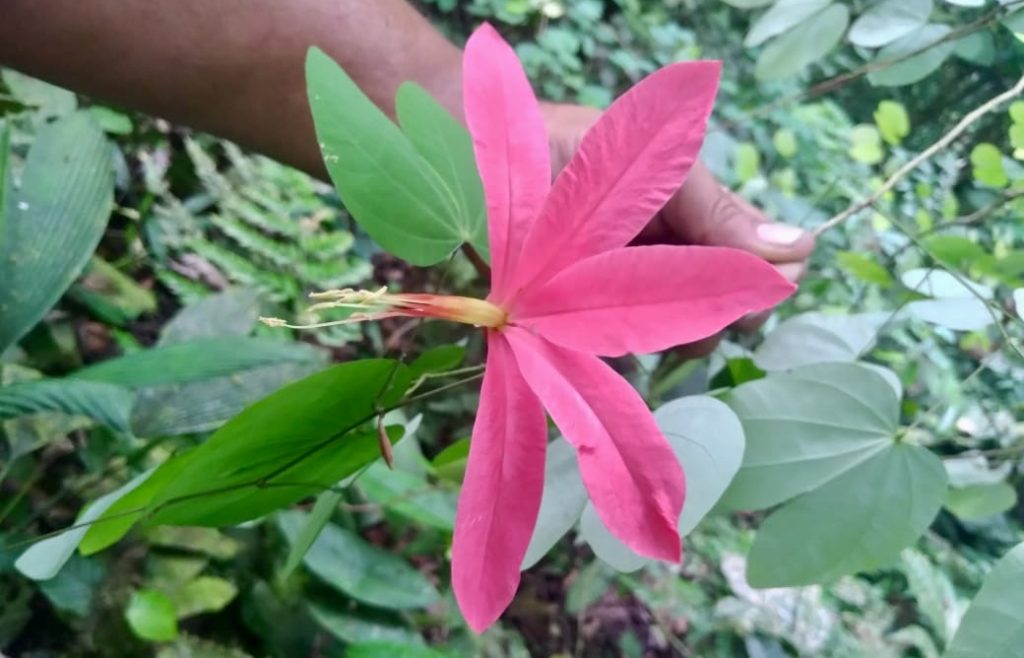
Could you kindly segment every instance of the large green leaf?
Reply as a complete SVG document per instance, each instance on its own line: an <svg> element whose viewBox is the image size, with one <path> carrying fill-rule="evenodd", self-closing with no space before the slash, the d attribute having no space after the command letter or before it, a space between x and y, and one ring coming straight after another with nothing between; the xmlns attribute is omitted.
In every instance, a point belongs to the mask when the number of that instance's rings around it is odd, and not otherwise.
<svg viewBox="0 0 1024 658"><path fill-rule="evenodd" d="M225 337L221 338L209 338L182 343L175 343L133 353L76 371L71 377L79 380L104 381L130 387L138 387L176 384L228 375L265 365L287 362L321 362L323 357L318 351L308 345L265 338L249 337Z"/></svg>
<svg viewBox="0 0 1024 658"><path fill-rule="evenodd" d="M399 610L421 608L439 600L438 592L422 574L398 556L368 543L352 532L332 524L328 524L303 558L306 567L327 584L358 601L378 607ZM278 515L278 525L289 541L293 541L304 524L305 514L289 510Z"/></svg>
<svg viewBox="0 0 1024 658"><path fill-rule="evenodd" d="M843 4L832 4L799 24L767 45L757 60L755 73L758 79L771 79L784 77L799 72L806 66L822 58L839 43L849 22L849 9Z"/></svg>
<svg viewBox="0 0 1024 658"><path fill-rule="evenodd" d="M104 425L125 433L130 433L129 418L134 399L132 392L120 386L102 382L79 381L66 379L45 379L14 384L0 389L0 420L44 412L57 412L88 417Z"/></svg>
<svg viewBox="0 0 1024 658"><path fill-rule="evenodd" d="M7 180L0 218L0 353L15 342L37 323L71 284L88 261L101 237L112 206L113 176L110 145L95 122L86 113L76 113L40 128L20 175L20 187Z"/></svg>
<svg viewBox="0 0 1024 658"><path fill-rule="evenodd" d="M1005 555L985 578L981 589L964 616L944 658L1024 658L1024 554L1024 544L1019 544Z"/></svg>
<svg viewBox="0 0 1024 658"><path fill-rule="evenodd" d="M1017 493L1015 488L1009 484L1002 482L972 484L967 486L950 488L945 505L950 511L960 519L971 520L980 519L1002 513L1014 507L1017 502Z"/></svg>
<svg viewBox="0 0 1024 658"><path fill-rule="evenodd" d="M333 609L318 603L310 603L308 607L311 616L320 626L339 639L349 644L370 643L385 643L389 646L401 646L405 648L423 647L423 640L414 630L391 619L387 619L381 614L373 614L368 611L355 611L345 612ZM351 646L346 648L345 658L350 658L353 654ZM387 653L387 658L394 658L401 654Z"/></svg>
<svg viewBox="0 0 1024 658"><path fill-rule="evenodd" d="M409 472L389 469L382 461L370 466L359 478L358 485L368 499L390 510L422 525L450 532L454 529L456 506L456 494L429 485L425 479Z"/></svg>
<svg viewBox="0 0 1024 658"><path fill-rule="evenodd" d="M125 610L125 618L130 628L139 638L156 642L163 642L173 640L178 634L177 617L174 604L167 595L152 589L134 591Z"/></svg>
<svg viewBox="0 0 1024 658"><path fill-rule="evenodd" d="M370 100L338 65L319 49L312 48L305 63L310 105L325 164L348 210L373 239L388 251L416 265L431 265L444 259L462 243L476 238L470 227L460 225L460 213L453 193L397 126Z"/></svg>
<svg viewBox="0 0 1024 658"><path fill-rule="evenodd" d="M868 8L851 26L849 40L857 46L873 48L885 45L913 31L926 23L933 10L933 0L883 0Z"/></svg>
<svg viewBox="0 0 1024 658"><path fill-rule="evenodd" d="M200 339L227 336L244 336L251 332L258 318L259 312L259 293L253 289L240 288L227 290L207 297L182 309L162 328L160 340L161 345L186 342Z"/></svg>
<svg viewBox="0 0 1024 658"><path fill-rule="evenodd" d="M576 524L587 502L587 495L579 471L575 449L563 438L559 437L548 445L545 466L544 487L541 504L534 530L522 566L524 570L533 566Z"/></svg>
<svg viewBox="0 0 1024 658"><path fill-rule="evenodd" d="M744 45L749 48L759 46L771 38L787 31L809 18L831 4L832 0L779 0L754 22L744 40Z"/></svg>
<svg viewBox="0 0 1024 658"><path fill-rule="evenodd" d="M768 517L759 529L748 559L747 580L755 587L801 586L832 581L843 575L880 568L897 560L901 550L915 542L932 522L942 505L946 492L946 476L940 460L925 448L900 443L893 444L823 485L796 498Z"/></svg>
<svg viewBox="0 0 1024 658"><path fill-rule="evenodd" d="M747 439L743 465L720 503L727 509L764 509L821 486L892 445L899 418L899 398L884 377L871 369L854 363L835 363L806 366L785 374L778 374L739 386L726 399L741 420Z"/></svg>
<svg viewBox="0 0 1024 658"><path fill-rule="evenodd" d="M956 45L953 41L939 42L951 32L951 26L939 24L927 24L900 38L881 49L873 61L882 67L868 74L868 80L875 86L900 86L916 82L928 76L934 71L954 52ZM886 64L927 47L927 50L891 65Z"/></svg>
<svg viewBox="0 0 1024 658"><path fill-rule="evenodd" d="M736 415L727 405L716 399L705 396L693 396L678 399L663 405L653 415L686 472L686 500L679 522L679 532L684 536L691 532L723 495L742 463L745 443L743 427ZM580 534L591 546L597 556L620 571L633 571L649 561L635 553L610 534L589 504L580 521Z"/></svg>
<svg viewBox="0 0 1024 658"><path fill-rule="evenodd" d="M400 127L419 153L434 169L452 193L459 212L456 222L462 234L469 236L468 241L488 260L489 251L485 204L483 187L476 164L471 137L466 129L424 89L415 83L407 82L399 87L396 97L396 112Z"/></svg>
<svg viewBox="0 0 1024 658"><path fill-rule="evenodd" d="M788 318L772 331L754 353L753 360L762 369L768 371L781 371L819 363L853 361L864 355L874 344L880 328L889 315L882 313L865 313L849 315L836 315L810 312Z"/></svg>
<svg viewBox="0 0 1024 658"><path fill-rule="evenodd" d="M299 565L307 552L331 518L344 496L341 491L330 490L320 494L317 498L313 508L306 518L302 527L294 536L291 542L291 546L281 573L285 576L291 574Z"/></svg>

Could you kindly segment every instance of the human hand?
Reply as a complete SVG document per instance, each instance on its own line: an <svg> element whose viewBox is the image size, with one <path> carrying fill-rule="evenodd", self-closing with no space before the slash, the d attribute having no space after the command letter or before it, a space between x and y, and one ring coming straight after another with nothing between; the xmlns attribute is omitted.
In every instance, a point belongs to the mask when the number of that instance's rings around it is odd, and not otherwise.
<svg viewBox="0 0 1024 658"><path fill-rule="evenodd" d="M737 194L721 185L701 162L696 162L678 191L636 239L641 243L666 243L732 247L746 250L772 263L784 277L795 283L803 276L814 245L813 235L796 227L774 221ZM553 171L557 172L566 166L578 147L586 131L600 116L600 110L584 106L548 103L542 105L551 143ZM720 340L720 334L681 348L688 356L702 356L713 350ZM756 330L771 314L763 313L745 318L737 323L737 328L747 331Z"/></svg>

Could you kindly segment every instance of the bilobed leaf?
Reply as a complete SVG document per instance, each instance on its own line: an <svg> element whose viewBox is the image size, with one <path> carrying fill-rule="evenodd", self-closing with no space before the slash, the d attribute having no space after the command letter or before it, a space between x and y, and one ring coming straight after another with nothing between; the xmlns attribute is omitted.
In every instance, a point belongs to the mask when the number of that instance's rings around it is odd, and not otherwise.
<svg viewBox="0 0 1024 658"><path fill-rule="evenodd" d="M440 595L423 575L398 556L367 543L357 535L336 525L327 524L304 557L303 564L326 584L360 602L383 608L401 610L420 608L435 602ZM305 514L295 511L287 511L278 515L278 526L289 541L293 541L303 525Z"/></svg>
<svg viewBox="0 0 1024 658"><path fill-rule="evenodd" d="M485 260L490 259L483 187L476 164L471 137L465 127L461 124L423 88L413 82L406 82L399 87L396 97L396 113L400 127L419 153L433 168L452 194L459 214L455 221L464 240L470 242Z"/></svg>
<svg viewBox="0 0 1024 658"><path fill-rule="evenodd" d="M1008 552L995 566L985 579L980 590L965 614L944 658L978 658L982 657L1019 658L1024 657L1024 607L1021 603L1024 590L1024 544L1019 544Z"/></svg>
<svg viewBox="0 0 1024 658"><path fill-rule="evenodd" d="M459 215L453 195L440 177L397 126L370 100L338 65L319 49L312 48L307 55L306 72L310 105L325 164L349 212L383 248L415 265L427 266L442 261L465 240L476 237L459 224Z"/></svg>
<svg viewBox="0 0 1024 658"><path fill-rule="evenodd" d="M849 22L849 9L843 4L832 4L769 43L757 60L755 73L758 79L772 79L784 77L799 72L806 66L822 58L839 43Z"/></svg>
<svg viewBox="0 0 1024 658"><path fill-rule="evenodd" d="M692 396L678 399L663 405L654 414L657 423L671 445L677 457L686 470L687 497L679 521L679 532L684 536L690 533L719 500L740 468L743 458L745 440L743 428L739 420L730 408L719 400L705 396ZM580 537L589 543L597 556L620 571L633 571L648 563L647 559L634 553L608 532L589 504L580 521Z"/></svg>
<svg viewBox="0 0 1024 658"><path fill-rule="evenodd" d="M762 369L768 371L786 370L819 363L854 361L866 354L874 344L887 315L882 313L868 313L839 315L809 312L787 319L769 334L753 356L754 362Z"/></svg>
<svg viewBox="0 0 1024 658"><path fill-rule="evenodd" d="M29 331L57 301L85 266L102 236L113 202L113 174L110 145L94 121L85 113L76 113L41 127L31 147L17 186L7 181L0 218L0 316L0 353Z"/></svg>
<svg viewBox="0 0 1024 658"><path fill-rule="evenodd" d="M15 566L23 575L34 580L47 580L55 576L79 546L89 529L103 525L88 525L97 521L110 507L144 483L153 471L147 471L115 490L101 497L91 504L76 520L74 528L55 536L38 542L29 547L15 562Z"/></svg>
<svg viewBox="0 0 1024 658"><path fill-rule="evenodd" d="M745 384L732 391L726 400L742 423L747 440L742 467L720 503L723 508L749 510L772 507L802 493L817 489L892 445L899 418L899 401L893 389L882 376L870 369L854 363L823 363L803 367Z"/></svg>
<svg viewBox="0 0 1024 658"><path fill-rule="evenodd" d="M873 64L880 65L879 69L868 73L868 79L874 86L900 86L916 82L926 77L938 68L954 52L956 42L948 41L939 42L951 31L950 26L941 24L926 24L882 48L877 54ZM906 59L901 58L926 47L927 50Z"/></svg>
<svg viewBox="0 0 1024 658"><path fill-rule="evenodd" d="M748 559L747 579L754 587L788 587L830 582L844 575L881 568L897 560L902 550L917 540L937 515L946 493L946 477L940 460L926 449L901 443L890 443L887 447L821 486L794 499L768 517L759 529Z"/></svg>
<svg viewBox="0 0 1024 658"><path fill-rule="evenodd" d="M849 40L857 46L873 48L885 45L909 33L926 23L933 10L933 0L883 0L868 8L851 26Z"/></svg>
<svg viewBox="0 0 1024 658"><path fill-rule="evenodd" d="M322 360L321 353L305 344L255 337L226 337L222 338L209 338L161 346L133 353L76 371L71 377L77 380L100 381L114 383L129 387L140 387L183 383L212 378L271 364L287 362L301 362L314 363Z"/></svg>
<svg viewBox="0 0 1024 658"><path fill-rule="evenodd" d="M781 34L794 27L831 4L832 0L779 0L763 14L759 18L751 27L744 40L744 45L749 48L758 46L775 36Z"/></svg>
<svg viewBox="0 0 1024 658"><path fill-rule="evenodd" d="M1016 489L1004 481L993 483L974 484L966 486L950 488L945 505L958 518L966 520L975 520L1002 513L1014 507L1017 501Z"/></svg>
<svg viewBox="0 0 1024 658"><path fill-rule="evenodd" d="M587 501L587 495L578 469L576 452L564 438L560 437L548 444L545 466L544 488L540 508L532 537L523 561L522 570L528 569L538 562L579 520Z"/></svg>
<svg viewBox="0 0 1024 658"><path fill-rule="evenodd" d="M120 432L130 434L129 418L134 400L132 391L115 384L64 379L43 379L14 384L0 389L0 420L44 412L59 412L71 415L85 416Z"/></svg>

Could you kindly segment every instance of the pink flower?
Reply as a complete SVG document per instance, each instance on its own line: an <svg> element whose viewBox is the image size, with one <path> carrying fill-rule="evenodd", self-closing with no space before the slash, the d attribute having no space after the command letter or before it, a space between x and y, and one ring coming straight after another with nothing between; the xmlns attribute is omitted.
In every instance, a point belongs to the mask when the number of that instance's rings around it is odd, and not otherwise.
<svg viewBox="0 0 1024 658"><path fill-rule="evenodd" d="M486 23L469 38L464 57L464 107L486 196L492 266L492 289L487 301L460 297L344 290L322 293L320 308L353 307L366 311L327 325L398 316L436 317L485 327L488 353L466 473L459 501L452 551L452 582L457 601L469 625L480 633L498 618L514 597L542 497L547 433L545 410L577 452L582 478L598 514L611 533L640 555L678 563L682 554L678 526L685 490L683 470L640 395L599 357L654 352L710 336L746 314L770 308L795 290L772 266L747 252L725 248L685 246L626 246L680 187L698 154L718 84L720 65L716 62L677 63L653 73L622 96L587 133L573 159L552 185L548 142L539 107L515 53Z"/></svg>
<svg viewBox="0 0 1024 658"><path fill-rule="evenodd" d="M548 140L537 101L512 48L486 23L472 34L464 53L464 108L486 194L492 266L492 288L488 301L505 312L504 322L487 328L487 362L465 478L460 496L452 553L452 580L457 601L470 626L479 633L495 621L510 603L520 582L520 567L534 528L542 493L547 436L545 409L577 452L581 473L591 500L608 529L638 554L678 563L682 545L677 526L685 491L683 471L639 393L598 357L654 352L710 336L745 314L770 308L790 295L795 288L767 263L746 252L726 248L674 246L625 247L679 188L699 152L720 76L719 62L680 62L653 73L619 98L588 132L574 158L552 185Z"/></svg>

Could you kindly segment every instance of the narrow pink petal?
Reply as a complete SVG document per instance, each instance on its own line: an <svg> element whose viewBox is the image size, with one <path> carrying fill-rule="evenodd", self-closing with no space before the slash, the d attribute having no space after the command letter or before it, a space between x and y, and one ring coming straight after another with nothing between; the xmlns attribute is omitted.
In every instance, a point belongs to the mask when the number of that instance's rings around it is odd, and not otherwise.
<svg viewBox="0 0 1024 658"><path fill-rule="evenodd" d="M548 277L576 260L628 244L680 187L699 153L718 84L721 63L711 61L672 64L648 76L615 102L585 136L575 156L556 181L541 213L529 232L514 286L518 289Z"/></svg>
<svg viewBox="0 0 1024 658"><path fill-rule="evenodd" d="M568 348L608 356L630 353L650 353L711 336L746 314L769 309L792 294L796 287L765 261L745 251L732 248L660 245L614 249L585 259L567 267L545 283L524 292L513 308L512 321Z"/></svg>
<svg viewBox="0 0 1024 658"><path fill-rule="evenodd" d="M538 214L550 187L551 168L548 138L539 106L515 52L490 25L485 23L472 34L465 48L463 67L464 112L473 141L476 159L484 188L488 213L492 274L492 298L499 303L505 300L509 280L515 269L528 230Z"/></svg>
<svg viewBox="0 0 1024 658"><path fill-rule="evenodd" d="M669 444L655 423L651 413L636 391L617 373L596 357L559 347L521 328L509 327L504 330L523 375L565 437L577 450L582 478L599 516L613 535L639 554L657 559L678 562L682 556L678 522L685 494L685 483L683 471Z"/></svg>
<svg viewBox="0 0 1024 658"><path fill-rule="evenodd" d="M467 469L459 498L452 550L452 585L460 608L470 627L480 633L494 622L508 606L516 593L520 578L520 568L533 532L542 496L547 433L545 415L538 399L524 381L508 343L502 335L489 331L487 361L480 402L473 430Z"/></svg>

